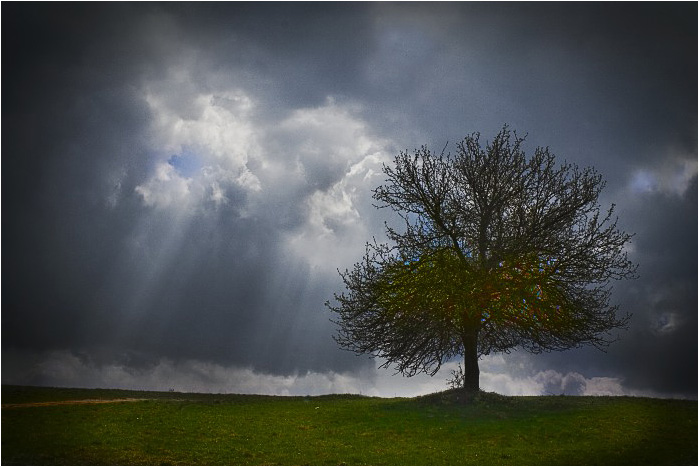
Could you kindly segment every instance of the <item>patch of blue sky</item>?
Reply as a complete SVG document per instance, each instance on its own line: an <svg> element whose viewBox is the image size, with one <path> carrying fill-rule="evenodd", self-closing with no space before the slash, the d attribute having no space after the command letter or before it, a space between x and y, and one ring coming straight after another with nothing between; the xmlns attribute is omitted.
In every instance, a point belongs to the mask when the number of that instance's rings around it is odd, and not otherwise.
<svg viewBox="0 0 700 468"><path fill-rule="evenodd" d="M171 155L167 161L182 177L190 177L199 172L202 166L200 159L197 155L187 150L183 150L182 154L177 154Z"/></svg>

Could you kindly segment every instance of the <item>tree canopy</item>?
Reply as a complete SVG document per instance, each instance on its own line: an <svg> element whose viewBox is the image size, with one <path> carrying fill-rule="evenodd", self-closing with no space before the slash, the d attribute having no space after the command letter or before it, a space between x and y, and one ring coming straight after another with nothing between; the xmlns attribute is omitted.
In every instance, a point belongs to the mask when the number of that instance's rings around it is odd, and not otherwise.
<svg viewBox="0 0 700 468"><path fill-rule="evenodd" d="M588 345L604 347L614 338L609 331L626 326L629 314L618 315L618 306L610 304L612 281L634 277L636 268L629 260L625 248L632 236L618 229L613 206L602 212L597 200L606 183L593 168L580 169L574 164L558 163L548 148L537 147L528 160L522 147L524 140L506 127L482 148L479 133L469 135L457 145L456 154L434 153L425 147L396 156L393 167L384 165L385 182L373 191L378 208L390 208L403 219L403 229L386 226L389 243L368 242L363 260L341 274L347 291L335 295L336 304L326 304L336 315L339 332L335 340L345 349L378 357L408 377L418 372L433 374L446 362L459 355L465 356L465 389L478 390L478 357L495 352L506 352L517 347L536 353Z"/></svg>

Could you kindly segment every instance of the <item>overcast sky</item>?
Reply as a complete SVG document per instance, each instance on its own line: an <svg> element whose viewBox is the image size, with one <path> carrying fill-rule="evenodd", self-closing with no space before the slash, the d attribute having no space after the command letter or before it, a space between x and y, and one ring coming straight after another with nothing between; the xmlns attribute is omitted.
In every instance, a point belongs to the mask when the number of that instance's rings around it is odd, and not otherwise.
<svg viewBox="0 0 700 468"><path fill-rule="evenodd" d="M526 151L545 145L562 160L596 168L608 182L601 204L616 203L620 227L636 234L629 251L641 278L615 284L614 300L634 318L606 354L592 348L533 356L517 352L482 359L481 388L507 394L632 394L697 398L698 308L697 3L543 3L171 4L41 4L4 2L2 8L2 383L284 394L358 393L387 396L411 395L444 389L453 363L436 376L407 379L376 368L382 363L338 349L325 301L343 286L336 270L348 268L363 255L365 241L381 237L389 213L372 207L371 190L383 181L381 167L400 151L426 145L437 151L478 130L488 140L506 123L520 134L528 134Z"/></svg>

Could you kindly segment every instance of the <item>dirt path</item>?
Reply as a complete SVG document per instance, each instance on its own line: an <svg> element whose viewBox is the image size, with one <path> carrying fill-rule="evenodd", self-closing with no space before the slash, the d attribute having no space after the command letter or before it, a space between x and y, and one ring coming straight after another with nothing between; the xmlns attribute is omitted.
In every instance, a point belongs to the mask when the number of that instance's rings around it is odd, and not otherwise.
<svg viewBox="0 0 700 468"><path fill-rule="evenodd" d="M134 402L147 400L148 399L128 398L123 398L119 399L97 399L75 400L71 400L47 402L16 403L12 404L1 404L2 409L9 408L39 407L44 406L74 405L102 404L109 403Z"/></svg>

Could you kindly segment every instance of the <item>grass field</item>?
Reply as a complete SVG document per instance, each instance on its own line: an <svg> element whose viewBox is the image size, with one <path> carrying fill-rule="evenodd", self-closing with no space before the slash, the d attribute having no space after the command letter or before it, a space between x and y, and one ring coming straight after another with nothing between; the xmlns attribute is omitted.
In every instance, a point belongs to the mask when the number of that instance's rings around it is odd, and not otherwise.
<svg viewBox="0 0 700 468"><path fill-rule="evenodd" d="M198 465L363 465L592 465L698 465L698 402L625 397L505 397L485 393L469 404L456 403L449 392L424 397L387 399L340 395L313 397L279 397L69 389L2 386L2 464L61 465L152 465L175 464ZM75 403L32 406L28 403L123 398L142 399L98 404Z"/></svg>

